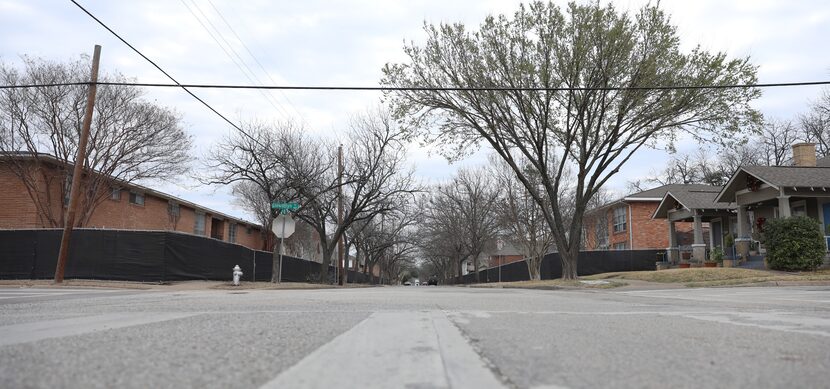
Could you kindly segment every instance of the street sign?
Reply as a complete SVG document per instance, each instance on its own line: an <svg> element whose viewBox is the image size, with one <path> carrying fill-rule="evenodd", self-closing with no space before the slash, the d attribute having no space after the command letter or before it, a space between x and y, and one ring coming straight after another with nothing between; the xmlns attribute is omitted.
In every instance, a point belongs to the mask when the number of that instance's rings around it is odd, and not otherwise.
<svg viewBox="0 0 830 389"><path fill-rule="evenodd" d="M288 215L280 214L282 215L277 216L272 223L271 230L275 234L277 238L288 238L294 233L295 229L295 221Z"/></svg>
<svg viewBox="0 0 830 389"><path fill-rule="evenodd" d="M271 208L274 209L279 209L284 211L287 210L295 210L299 209L299 204L297 203L292 202L284 203L272 202L271 204Z"/></svg>

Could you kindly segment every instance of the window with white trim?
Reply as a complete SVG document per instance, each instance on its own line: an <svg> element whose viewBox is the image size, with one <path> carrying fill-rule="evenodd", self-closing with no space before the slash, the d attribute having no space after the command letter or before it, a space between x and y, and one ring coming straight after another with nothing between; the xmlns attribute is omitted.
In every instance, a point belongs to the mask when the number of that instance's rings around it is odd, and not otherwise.
<svg viewBox="0 0 830 389"><path fill-rule="evenodd" d="M121 197L121 188L117 187L112 187L111 190L111 194L110 199L116 201L120 201Z"/></svg>
<svg viewBox="0 0 830 389"><path fill-rule="evenodd" d="M237 233L237 224L235 223L230 223L228 228L228 242L232 243L236 243Z"/></svg>
<svg viewBox="0 0 830 389"><path fill-rule="evenodd" d="M614 233L622 232L627 230L627 223L626 206L621 206L623 207L618 207L614 209L613 214L613 229Z"/></svg>

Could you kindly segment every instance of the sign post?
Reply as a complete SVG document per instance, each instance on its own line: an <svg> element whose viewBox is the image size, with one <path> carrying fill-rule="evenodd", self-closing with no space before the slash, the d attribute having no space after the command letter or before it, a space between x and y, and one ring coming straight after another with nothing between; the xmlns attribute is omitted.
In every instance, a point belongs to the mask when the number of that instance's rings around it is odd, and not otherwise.
<svg viewBox="0 0 830 389"><path fill-rule="evenodd" d="M295 210L299 209L299 204L295 203L280 203L272 202L271 208L280 210L280 214L273 220L271 228L276 237L280 238L279 267L279 271L277 277L277 283L281 283L283 262L284 246L284 239L289 237L295 232L295 222L291 216L287 214L287 210Z"/></svg>

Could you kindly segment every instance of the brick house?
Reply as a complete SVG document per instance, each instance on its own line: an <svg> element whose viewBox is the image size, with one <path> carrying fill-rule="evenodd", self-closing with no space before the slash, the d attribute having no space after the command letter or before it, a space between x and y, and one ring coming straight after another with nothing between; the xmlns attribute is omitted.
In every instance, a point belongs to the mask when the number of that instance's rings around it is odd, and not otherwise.
<svg viewBox="0 0 830 389"><path fill-rule="evenodd" d="M669 184L623 197L600 207L587 211L583 223L583 246L585 250L628 250L651 249L666 249L669 245L669 226L666 220L652 219L654 214L667 192L681 188L690 189L709 187L708 185L695 185ZM679 246L690 246L693 241L693 223L677 222L675 226Z"/></svg>
<svg viewBox="0 0 830 389"><path fill-rule="evenodd" d="M93 210L84 228L175 231L205 236L259 250L267 249L263 233L258 225L143 186L114 180L101 194L104 198ZM0 229L55 228L54 224L44 218L23 182L7 163L0 163L0 199L4 203L0 210ZM49 199L48 206L54 214L63 214L67 202L63 183L61 168L65 168L60 161L50 156L39 155L37 169L41 178L33 182L38 196ZM21 162L35 164L34 159L25 155L5 156L5 158L16 158L17 167Z"/></svg>

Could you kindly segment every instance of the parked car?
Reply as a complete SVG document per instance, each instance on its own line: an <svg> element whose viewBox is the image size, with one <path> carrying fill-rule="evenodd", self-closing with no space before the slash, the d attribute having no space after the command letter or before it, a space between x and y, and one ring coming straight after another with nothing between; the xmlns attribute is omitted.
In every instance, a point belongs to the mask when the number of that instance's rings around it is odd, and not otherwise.
<svg viewBox="0 0 830 389"><path fill-rule="evenodd" d="M431 286L437 286L438 284L437 279L435 278L430 278L428 281L428 285Z"/></svg>
<svg viewBox="0 0 830 389"><path fill-rule="evenodd" d="M406 281L402 284L405 286L409 286L412 284L408 281Z"/></svg>

